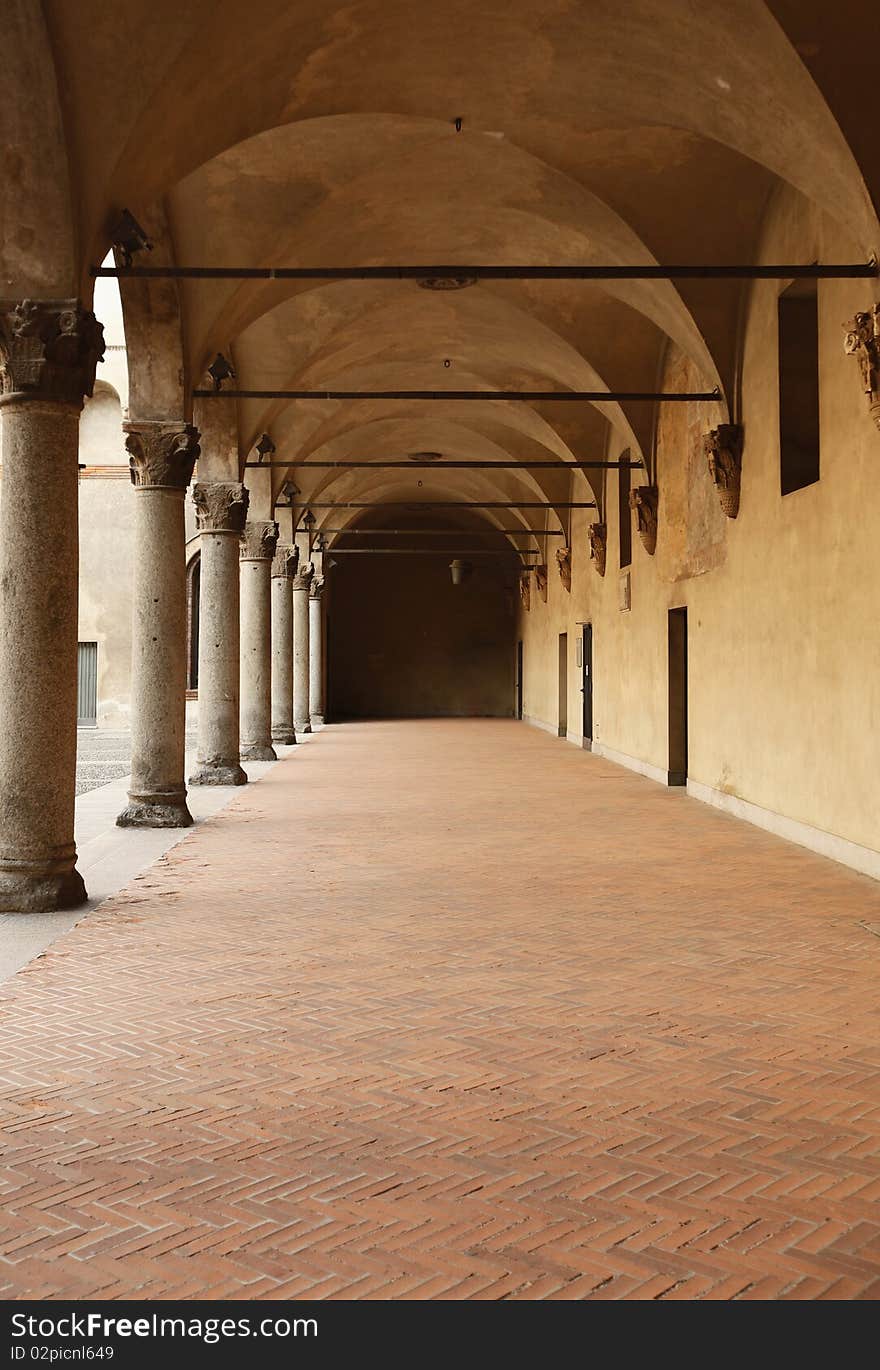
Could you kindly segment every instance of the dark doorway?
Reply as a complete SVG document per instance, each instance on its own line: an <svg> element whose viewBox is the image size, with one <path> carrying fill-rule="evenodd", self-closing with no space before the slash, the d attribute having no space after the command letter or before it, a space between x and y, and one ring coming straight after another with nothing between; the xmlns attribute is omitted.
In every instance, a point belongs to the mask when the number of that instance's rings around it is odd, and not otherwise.
<svg viewBox="0 0 880 1370"><path fill-rule="evenodd" d="M583 706L583 747L588 750L592 749L593 727L592 664L592 624L584 624L582 640L582 684Z"/></svg>
<svg viewBox="0 0 880 1370"><path fill-rule="evenodd" d="M688 770L688 676L687 653L687 608L669 610L668 621L668 785L686 785Z"/></svg>
<svg viewBox="0 0 880 1370"><path fill-rule="evenodd" d="M521 720L523 717L523 641L519 640L517 644L516 669L516 718Z"/></svg>
<svg viewBox="0 0 880 1370"><path fill-rule="evenodd" d="M564 739L567 735L568 674L567 670L568 660L567 633L559 634L559 668L558 685L559 691L558 714L558 735Z"/></svg>

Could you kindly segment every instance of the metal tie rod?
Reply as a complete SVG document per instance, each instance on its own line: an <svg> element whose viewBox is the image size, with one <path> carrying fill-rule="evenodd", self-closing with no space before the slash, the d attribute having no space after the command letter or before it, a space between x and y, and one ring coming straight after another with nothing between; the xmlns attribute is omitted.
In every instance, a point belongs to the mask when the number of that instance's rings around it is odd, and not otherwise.
<svg viewBox="0 0 880 1370"><path fill-rule="evenodd" d="M533 508L550 509L561 508L576 509L597 507L595 502L546 501L536 502L513 501L418 501L418 509L442 508L447 509L482 508L486 509L497 508ZM342 502L322 503L309 500L307 505L308 509L365 509L390 507L388 502Z"/></svg>
<svg viewBox="0 0 880 1370"><path fill-rule="evenodd" d="M564 402L571 401L612 402L650 401L683 402L720 400L721 394L717 387L711 391L693 392L628 391L584 391L562 390L537 391L475 390L391 390L387 391L305 390L281 390L193 389L193 397L203 399L298 400L340 401L353 400L470 401Z"/></svg>
<svg viewBox="0 0 880 1370"><path fill-rule="evenodd" d="M298 472L304 469L360 470L413 469L446 470L453 469L494 469L517 470L549 469L562 471L568 469L639 469L643 467L643 462L623 461L563 461L467 460L420 460L364 461L360 462L307 460L301 462L291 461L246 461L244 467L258 469L295 467Z"/></svg>
<svg viewBox="0 0 880 1370"><path fill-rule="evenodd" d="M498 548L472 547L326 547L323 551L324 556L374 556L379 551L384 556L540 556L535 548L521 547Z"/></svg>
<svg viewBox="0 0 880 1370"><path fill-rule="evenodd" d="M380 535L430 537L442 536L447 537L467 536L483 537L495 534L509 536L564 537L562 530L548 530L528 528L506 528L466 529L461 527L445 529L390 529L384 528L376 529L350 526L343 528L318 528L317 534L324 535L339 534L365 536Z"/></svg>
<svg viewBox="0 0 880 1370"><path fill-rule="evenodd" d="M654 264L546 266L534 265L450 265L339 267L322 266L308 267L132 266L91 266L90 277L214 280L410 280L430 282L443 279L480 280L547 280L598 281L606 280L767 279L877 278L879 265L874 261L855 263L827 264Z"/></svg>

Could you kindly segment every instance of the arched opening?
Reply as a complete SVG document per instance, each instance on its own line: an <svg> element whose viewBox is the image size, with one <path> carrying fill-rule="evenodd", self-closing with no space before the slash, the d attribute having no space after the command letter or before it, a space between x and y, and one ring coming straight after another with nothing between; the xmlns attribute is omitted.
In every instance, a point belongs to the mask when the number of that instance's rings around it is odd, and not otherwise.
<svg viewBox="0 0 880 1370"><path fill-rule="evenodd" d="M415 512L393 515L393 505L341 536L325 558L332 605L328 618L328 666L330 717L334 720L377 717L512 717L515 710L514 659L515 637L514 602L520 558L503 535L478 519L433 517ZM453 577L452 561L464 563Z"/></svg>
<svg viewBox="0 0 880 1370"><path fill-rule="evenodd" d="M200 608L200 589L201 567L200 553L197 552L191 560L187 569L187 694L191 697L197 697L198 687Z"/></svg>

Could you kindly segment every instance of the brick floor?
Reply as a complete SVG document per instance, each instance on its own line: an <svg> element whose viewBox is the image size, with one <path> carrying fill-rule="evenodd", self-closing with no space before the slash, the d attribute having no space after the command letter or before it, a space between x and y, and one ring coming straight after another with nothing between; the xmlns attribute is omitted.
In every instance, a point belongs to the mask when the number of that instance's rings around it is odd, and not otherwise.
<svg viewBox="0 0 880 1370"><path fill-rule="evenodd" d="M880 1294L880 940L860 924L880 925L880 888L869 880L514 722L361 723L325 729L19 974L0 991L0 1066L4 1143L0 1181L0 1289L8 1296L579 1298L853 1298Z"/></svg>

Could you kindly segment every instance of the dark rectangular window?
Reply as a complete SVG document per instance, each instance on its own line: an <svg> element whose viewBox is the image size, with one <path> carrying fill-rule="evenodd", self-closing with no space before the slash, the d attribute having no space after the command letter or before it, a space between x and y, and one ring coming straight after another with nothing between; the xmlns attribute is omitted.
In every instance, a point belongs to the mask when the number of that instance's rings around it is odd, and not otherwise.
<svg viewBox="0 0 880 1370"><path fill-rule="evenodd" d="M819 425L818 305L816 283L804 281L795 283L779 296L778 306L779 350L780 462L781 490L782 496L819 481Z"/></svg>
<svg viewBox="0 0 880 1370"><path fill-rule="evenodd" d="M629 504L631 481L631 474L629 465L618 467L618 497L619 551L619 567L623 568L631 565L632 555L632 515ZM620 457L621 462L630 463L630 454L628 450Z"/></svg>

